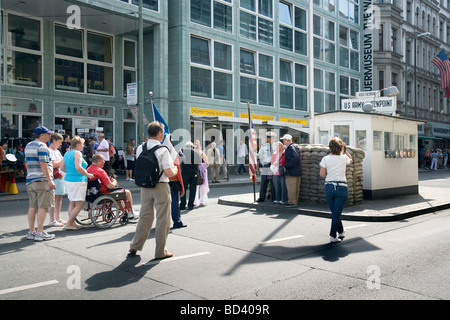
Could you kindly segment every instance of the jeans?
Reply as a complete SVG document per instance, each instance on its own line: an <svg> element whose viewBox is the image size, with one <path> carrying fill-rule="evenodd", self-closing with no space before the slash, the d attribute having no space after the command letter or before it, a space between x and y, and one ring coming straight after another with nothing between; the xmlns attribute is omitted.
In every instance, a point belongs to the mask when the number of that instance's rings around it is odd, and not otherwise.
<svg viewBox="0 0 450 320"><path fill-rule="evenodd" d="M272 200L280 201L284 203L287 203L288 198L287 197L287 190L285 176L275 175L273 177L273 181L275 192L275 196Z"/></svg>
<svg viewBox="0 0 450 320"><path fill-rule="evenodd" d="M336 237L336 232L341 233L344 231L341 219L341 215L346 202L348 198L348 187L340 185L328 183L325 186L325 193L328 204L332 214L332 219L331 223L330 236L332 237Z"/></svg>
<svg viewBox="0 0 450 320"><path fill-rule="evenodd" d="M181 219L179 203L179 192L172 189L171 190L171 199L172 197L171 204L171 212L172 220L174 224L181 223Z"/></svg>

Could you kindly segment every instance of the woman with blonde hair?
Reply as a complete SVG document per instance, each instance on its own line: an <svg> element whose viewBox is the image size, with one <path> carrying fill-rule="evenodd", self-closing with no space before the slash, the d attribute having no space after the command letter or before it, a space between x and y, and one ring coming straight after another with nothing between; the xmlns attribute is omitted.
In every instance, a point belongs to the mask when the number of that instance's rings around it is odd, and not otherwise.
<svg viewBox="0 0 450 320"><path fill-rule="evenodd" d="M209 164L208 165L208 160L207 156L203 151L199 140L194 140L194 148L201 156L202 162L198 165L199 173L202 177L203 183L197 186L196 194L196 198L193 205L202 207L207 205L209 189L207 168Z"/></svg>
<svg viewBox="0 0 450 320"><path fill-rule="evenodd" d="M87 166L87 162L83 159L82 152L84 145L84 139L78 136L74 136L71 141L71 149L64 154L64 165L66 174L64 178L69 201L68 215L69 217L64 230L74 230L78 229L75 219L84 206L88 179L93 179L94 176L86 171Z"/></svg>
<svg viewBox="0 0 450 320"><path fill-rule="evenodd" d="M125 152L125 159L127 163L126 170L126 180L129 181L134 181L133 177L133 173L135 160L135 141L134 139L130 139L127 143L126 149Z"/></svg>

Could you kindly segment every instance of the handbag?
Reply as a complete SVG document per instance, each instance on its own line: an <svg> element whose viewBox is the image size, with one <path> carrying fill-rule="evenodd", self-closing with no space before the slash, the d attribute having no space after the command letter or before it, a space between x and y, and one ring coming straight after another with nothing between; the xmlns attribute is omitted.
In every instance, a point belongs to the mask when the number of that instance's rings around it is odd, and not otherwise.
<svg viewBox="0 0 450 320"><path fill-rule="evenodd" d="M198 172L197 177L197 185L202 185L204 182L203 178L200 172Z"/></svg>
<svg viewBox="0 0 450 320"><path fill-rule="evenodd" d="M59 168L53 168L53 179L59 179L63 178L62 174L60 173Z"/></svg>

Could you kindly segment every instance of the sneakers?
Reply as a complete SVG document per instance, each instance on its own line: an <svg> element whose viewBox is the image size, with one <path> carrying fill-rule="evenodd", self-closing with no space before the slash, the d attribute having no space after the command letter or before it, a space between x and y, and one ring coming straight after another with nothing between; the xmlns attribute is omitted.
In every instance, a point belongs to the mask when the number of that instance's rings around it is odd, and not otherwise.
<svg viewBox="0 0 450 320"><path fill-rule="evenodd" d="M35 232L34 241L45 241L52 240L56 237L55 236L54 234L48 234L48 233L44 231L40 233Z"/></svg>
<svg viewBox="0 0 450 320"><path fill-rule="evenodd" d="M64 225L64 224L60 222L55 220L56 221L50 221L48 225L48 226L53 227L63 227Z"/></svg>
<svg viewBox="0 0 450 320"><path fill-rule="evenodd" d="M28 231L26 239L29 240L34 240L35 238L35 236L37 232L35 231Z"/></svg>
<svg viewBox="0 0 450 320"><path fill-rule="evenodd" d="M343 239L345 236L345 231L341 232L343 233L338 233L338 237L339 239Z"/></svg>
<svg viewBox="0 0 450 320"><path fill-rule="evenodd" d="M132 178L126 178L126 181L134 181L134 179Z"/></svg>
<svg viewBox="0 0 450 320"><path fill-rule="evenodd" d="M330 243L338 243L342 241L340 238L331 237L330 235Z"/></svg>
<svg viewBox="0 0 450 320"><path fill-rule="evenodd" d="M130 220L135 220L139 219L139 215L133 212L128 212L127 214L127 218Z"/></svg>

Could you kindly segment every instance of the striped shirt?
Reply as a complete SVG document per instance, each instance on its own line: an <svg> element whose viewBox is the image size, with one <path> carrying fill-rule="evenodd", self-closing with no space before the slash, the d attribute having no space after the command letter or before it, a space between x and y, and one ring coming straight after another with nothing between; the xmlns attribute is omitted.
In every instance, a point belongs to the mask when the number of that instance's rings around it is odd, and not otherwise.
<svg viewBox="0 0 450 320"><path fill-rule="evenodd" d="M51 177L53 174L53 168L50 153L48 148L45 143L38 140L35 140L29 143L28 143L25 149L25 161L27 166L27 170L26 185L36 180L47 180L45 176L40 167L40 162L44 162L47 163Z"/></svg>

